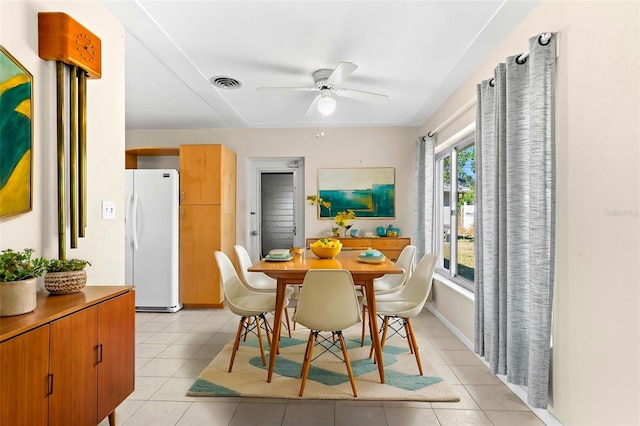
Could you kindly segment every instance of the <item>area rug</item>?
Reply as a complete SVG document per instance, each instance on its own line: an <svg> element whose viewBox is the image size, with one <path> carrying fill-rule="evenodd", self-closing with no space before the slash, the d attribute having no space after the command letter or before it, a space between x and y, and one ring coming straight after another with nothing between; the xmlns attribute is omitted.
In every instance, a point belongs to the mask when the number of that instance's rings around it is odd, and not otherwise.
<svg viewBox="0 0 640 426"><path fill-rule="evenodd" d="M359 333L344 334L358 393L357 399L353 395L344 362L328 351L312 362L303 398L299 397L301 365L309 331L305 329L294 331L291 338L281 337L280 349L271 383L267 383L268 353L267 351L267 366L263 366L256 338L250 338L239 347L231 374L227 371L233 343L228 343L205 369L187 392L187 396L228 397L249 397L299 399L401 400L409 401L454 402L461 400L441 377L422 351L421 358L424 375L419 375L414 355L409 352L406 341L397 336L387 341L384 348L385 384L380 383L377 367L369 357L370 342L361 348ZM314 357L322 351L320 347L315 347ZM339 347L335 352L340 353Z"/></svg>

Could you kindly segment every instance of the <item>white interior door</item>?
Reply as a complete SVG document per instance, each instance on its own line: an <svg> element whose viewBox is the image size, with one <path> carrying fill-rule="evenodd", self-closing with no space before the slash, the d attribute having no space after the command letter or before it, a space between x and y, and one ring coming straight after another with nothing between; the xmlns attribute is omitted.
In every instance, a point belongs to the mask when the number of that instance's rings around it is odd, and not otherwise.
<svg viewBox="0 0 640 426"><path fill-rule="evenodd" d="M247 200L249 217L247 221L247 248L253 261L260 259L263 251L262 243L264 233L273 231L272 227L265 228L263 220L274 207L270 200L263 200L262 191L262 176L270 174L290 174L293 186L292 190L293 194L293 227L292 231L293 237L292 245L302 246L304 242L304 160L300 158L281 158L263 159L250 159ZM274 195L266 195L267 199Z"/></svg>

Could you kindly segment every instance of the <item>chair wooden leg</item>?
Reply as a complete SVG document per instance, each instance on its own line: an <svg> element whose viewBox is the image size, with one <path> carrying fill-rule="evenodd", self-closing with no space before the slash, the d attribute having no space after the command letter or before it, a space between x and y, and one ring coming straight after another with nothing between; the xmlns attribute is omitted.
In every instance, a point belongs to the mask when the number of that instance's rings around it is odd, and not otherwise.
<svg viewBox="0 0 640 426"><path fill-rule="evenodd" d="M304 356L301 370L300 374L300 378L302 378L303 377L304 367L305 364L307 359L307 356L309 352L309 346L311 343L312 332L311 330L305 349Z"/></svg>
<svg viewBox="0 0 640 426"><path fill-rule="evenodd" d="M345 362L348 373L349 378L351 385L353 391L354 397L358 397L357 392L355 381L346 348L346 346L342 332L338 333L340 343Z"/></svg>
<svg viewBox="0 0 640 426"><path fill-rule="evenodd" d="M291 338L291 327L290 320L287 307L285 305L284 309L284 313L286 321L286 325L289 337Z"/></svg>
<svg viewBox="0 0 640 426"><path fill-rule="evenodd" d="M369 322L369 330L371 338L373 339L374 331L375 333L379 332L377 330L375 331L373 330L371 322ZM370 348L369 357L369 359L371 359L373 355L374 351L373 341ZM376 363L376 359L374 358L373 362Z"/></svg>
<svg viewBox="0 0 640 426"><path fill-rule="evenodd" d="M269 347L270 348L272 344L272 336L271 336L273 331L269 323L265 314L263 314L259 316L262 320L265 326L264 327L267 340Z"/></svg>
<svg viewBox="0 0 640 426"><path fill-rule="evenodd" d="M388 329L389 321L389 317L385 316L384 318L383 325L383 333L381 337L381 351L384 347L384 346L386 339ZM371 358L373 354L373 345L370 350L369 358ZM374 358L374 363L376 362Z"/></svg>
<svg viewBox="0 0 640 426"><path fill-rule="evenodd" d="M405 332L407 336L407 340L409 345L410 353L414 355L414 351L418 348L414 348L413 340L409 337L412 332L410 328L408 319L403 319L403 325L405 329Z"/></svg>
<svg viewBox="0 0 640 426"><path fill-rule="evenodd" d="M248 325L252 324L253 320L253 317L249 317L246 319L247 327L248 329ZM246 342L248 332L245 332L243 340L244 341Z"/></svg>
<svg viewBox="0 0 640 426"><path fill-rule="evenodd" d="M262 340L262 336L260 323L259 316L256 316L255 319L256 325L259 344L262 362L263 366L266 366L266 362L263 344Z"/></svg>
<svg viewBox="0 0 640 426"><path fill-rule="evenodd" d="M364 303L362 306L362 320L361 339L361 347L365 346L364 345L365 333L365 323L367 320L367 307Z"/></svg>
<svg viewBox="0 0 640 426"><path fill-rule="evenodd" d="M228 372L231 372L235 358L239 345L246 318L247 317L242 317L239 322L233 349L232 351Z"/></svg>
<svg viewBox="0 0 640 426"><path fill-rule="evenodd" d="M302 397L304 390L309 370L310 364L313 354L313 350L315 338L313 331L311 331L310 334L307 346L307 352L306 350L302 371L302 378L299 396Z"/></svg>
<svg viewBox="0 0 640 426"><path fill-rule="evenodd" d="M383 349L387 337L389 322L389 317L385 315L384 320L383 333L381 339L381 349Z"/></svg>
<svg viewBox="0 0 640 426"><path fill-rule="evenodd" d="M417 342L413 328L409 319L406 320L409 333L410 337L408 336L411 340L414 351L414 353L420 374L421 375L423 375L423 371L420 358L419 353Z"/></svg>
<svg viewBox="0 0 640 426"><path fill-rule="evenodd" d="M261 316L265 326L265 331L267 342L269 346L270 349L272 342L270 334L270 326L265 315L264 314Z"/></svg>

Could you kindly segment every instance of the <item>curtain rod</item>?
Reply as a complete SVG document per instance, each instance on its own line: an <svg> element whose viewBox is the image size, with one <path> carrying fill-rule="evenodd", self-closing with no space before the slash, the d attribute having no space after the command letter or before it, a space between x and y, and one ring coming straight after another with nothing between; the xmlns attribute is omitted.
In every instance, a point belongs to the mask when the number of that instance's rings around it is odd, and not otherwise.
<svg viewBox="0 0 640 426"><path fill-rule="evenodd" d="M476 101L476 97L474 97L447 119L433 130L427 133L427 137L432 137L440 130L446 127L454 120L464 113L474 105ZM552 33L548 32L540 34L538 38L538 42L542 45L547 45L551 39ZM516 58L516 62L520 64L524 63L530 54L529 49ZM494 79L492 78L489 83L492 87Z"/></svg>
<svg viewBox="0 0 640 426"><path fill-rule="evenodd" d="M538 39L538 43L543 46L548 44L550 39L552 35L551 33L544 33L539 35ZM530 53L528 49L527 51L522 54L516 58L516 60L519 64L523 64L526 60Z"/></svg>
<svg viewBox="0 0 640 426"><path fill-rule="evenodd" d="M552 33L548 32L549 33L543 33L538 36L538 43L543 46L546 46L550 41ZM528 49L527 51L521 54L520 56L516 57L516 63L520 64L524 64L529 56L530 52ZM494 77L489 82L490 86L494 87Z"/></svg>

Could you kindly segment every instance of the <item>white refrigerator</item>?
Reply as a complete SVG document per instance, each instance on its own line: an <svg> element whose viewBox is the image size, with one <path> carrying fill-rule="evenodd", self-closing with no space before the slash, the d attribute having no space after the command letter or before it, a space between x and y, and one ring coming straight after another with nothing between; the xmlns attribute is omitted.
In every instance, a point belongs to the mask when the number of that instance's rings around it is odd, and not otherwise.
<svg viewBox="0 0 640 426"><path fill-rule="evenodd" d="M168 312L175 312L183 308L179 301L179 187L179 176L177 170L154 169L150 170L126 170L125 183L126 188L125 241L125 284L135 286L135 303L137 311Z"/></svg>

